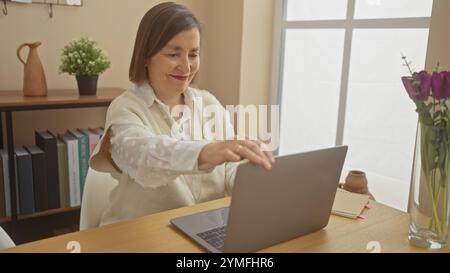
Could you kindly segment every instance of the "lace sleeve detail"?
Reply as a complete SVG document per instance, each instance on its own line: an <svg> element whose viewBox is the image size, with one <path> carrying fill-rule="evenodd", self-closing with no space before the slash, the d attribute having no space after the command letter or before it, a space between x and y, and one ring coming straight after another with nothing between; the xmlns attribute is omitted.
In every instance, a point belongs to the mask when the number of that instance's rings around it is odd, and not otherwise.
<svg viewBox="0 0 450 273"><path fill-rule="evenodd" d="M192 174L210 172L213 168L203 169L199 169L198 164L198 156L204 145L208 143L207 141L194 141L178 140L165 135L156 135L151 129L141 125L135 124L113 124L111 127L111 147L110 151L112 159L120 169L131 177L138 183L145 187L150 187L154 188L165 185L179 176L185 174Z"/></svg>

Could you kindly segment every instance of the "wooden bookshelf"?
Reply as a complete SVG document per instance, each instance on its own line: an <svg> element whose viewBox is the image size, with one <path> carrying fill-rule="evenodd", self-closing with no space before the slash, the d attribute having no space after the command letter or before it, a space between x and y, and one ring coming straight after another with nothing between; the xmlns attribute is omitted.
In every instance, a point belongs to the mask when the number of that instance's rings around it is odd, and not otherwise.
<svg viewBox="0 0 450 273"><path fill-rule="evenodd" d="M63 213L75 211L78 211L82 208L79 206L75 207L61 208L56 209L52 209L34 213L33 214L23 215L18 215L17 218L19 220L24 220L39 217L46 216ZM4 217L0 218L0 224L9 222L11 221L11 217Z"/></svg>
<svg viewBox="0 0 450 273"><path fill-rule="evenodd" d="M80 210L81 207L79 206L77 207L70 207L64 208L52 209L44 211L38 212L32 214L26 215L20 215L18 216L18 220L23 220L30 219L32 218L45 216L52 215L56 214L69 212L76 211Z"/></svg>
<svg viewBox="0 0 450 273"><path fill-rule="evenodd" d="M99 88L96 95L84 96L80 96L77 89L61 89L49 90L47 96L43 97L24 97L22 90L8 90L0 91L0 149L6 148L8 152L8 161L13 163L9 165L9 171L11 210L11 217L4 217L0 218L0 224L10 235L17 244L44 238L51 235L51 229L63 228L69 224L70 226L79 221L80 207L52 209L27 215L18 215L15 183L16 179L16 167L14 161L14 144L13 113L23 111L33 111L59 109L88 108L99 107L108 107L111 102L126 90L119 88ZM3 138L3 121L6 121L6 142Z"/></svg>
<svg viewBox="0 0 450 273"><path fill-rule="evenodd" d="M1 217L0 220L0 224L10 222L11 221L11 217Z"/></svg>

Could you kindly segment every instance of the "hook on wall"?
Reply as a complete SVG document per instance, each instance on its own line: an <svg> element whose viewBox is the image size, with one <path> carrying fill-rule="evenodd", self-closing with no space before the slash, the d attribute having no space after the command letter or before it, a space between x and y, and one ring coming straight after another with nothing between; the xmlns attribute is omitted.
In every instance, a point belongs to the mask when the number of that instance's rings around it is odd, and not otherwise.
<svg viewBox="0 0 450 273"><path fill-rule="evenodd" d="M52 18L54 17L54 12L53 7L56 6L63 6L82 7L83 5L83 0L30 0L0 0L0 3L3 2L3 6L2 11L4 15L8 15L8 10L7 6L8 2L11 3L16 3L14 2L23 3L38 4L45 5L43 6L48 5L49 10L48 11L49 17Z"/></svg>
<svg viewBox="0 0 450 273"><path fill-rule="evenodd" d="M3 0L4 7L3 8L3 13L5 16L8 15L8 12L6 0Z"/></svg>
<svg viewBox="0 0 450 273"><path fill-rule="evenodd" d="M52 18L53 18L53 5L51 2L49 5L50 10L49 11L49 17Z"/></svg>

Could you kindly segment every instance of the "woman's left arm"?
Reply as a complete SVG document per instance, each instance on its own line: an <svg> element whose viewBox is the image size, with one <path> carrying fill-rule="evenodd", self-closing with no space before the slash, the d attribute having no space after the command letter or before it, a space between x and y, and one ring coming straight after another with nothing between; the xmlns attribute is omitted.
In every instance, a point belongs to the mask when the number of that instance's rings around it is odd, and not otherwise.
<svg viewBox="0 0 450 273"><path fill-rule="evenodd" d="M207 141L185 141L174 139L165 135L157 135L152 132L150 128L135 124L113 124L111 127L112 134L111 139L111 156L116 165L136 181L143 186L155 187L163 185L183 174L196 174L211 171L213 166L198 166L198 162L197 157L204 145L208 143Z"/></svg>

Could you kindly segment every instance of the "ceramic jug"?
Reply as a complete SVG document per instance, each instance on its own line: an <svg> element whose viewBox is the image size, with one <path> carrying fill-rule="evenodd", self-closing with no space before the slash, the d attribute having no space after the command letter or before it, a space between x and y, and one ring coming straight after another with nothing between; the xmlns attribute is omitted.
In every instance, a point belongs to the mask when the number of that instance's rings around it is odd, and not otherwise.
<svg viewBox="0 0 450 273"><path fill-rule="evenodd" d="M17 56L24 65L24 77L23 90L24 96L30 96L34 97L47 95L47 85L44 70L38 54L37 49L41 44L41 42L37 42L33 43L25 43L19 46L17 50ZM28 57L26 62L22 59L20 55L21 51L24 47L29 47L29 52Z"/></svg>

